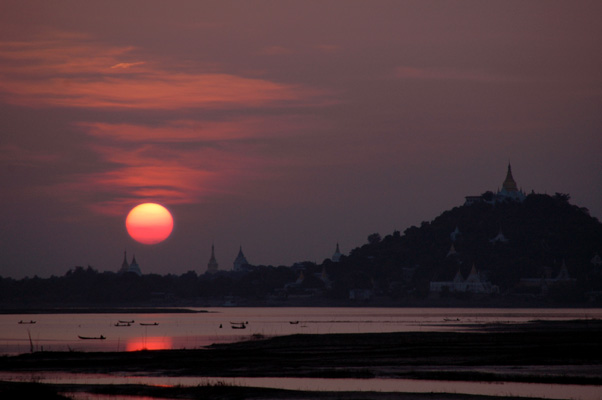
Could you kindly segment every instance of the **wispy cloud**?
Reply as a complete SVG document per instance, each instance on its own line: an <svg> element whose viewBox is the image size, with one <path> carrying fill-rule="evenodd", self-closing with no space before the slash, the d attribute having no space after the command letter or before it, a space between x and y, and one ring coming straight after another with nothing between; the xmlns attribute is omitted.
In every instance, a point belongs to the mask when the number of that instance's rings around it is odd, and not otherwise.
<svg viewBox="0 0 602 400"><path fill-rule="evenodd" d="M176 155L174 150L149 145L132 148L94 145L92 148L106 164L104 171L85 174L75 174L69 180L48 189L55 191L59 188L63 194L73 200L85 203L95 211L111 215L121 215L130 207L139 202L152 200L168 204L194 203L212 191L212 180L216 178L217 173L210 170L216 166L212 165L217 160L211 150L180 152Z"/></svg>
<svg viewBox="0 0 602 400"><path fill-rule="evenodd" d="M26 79L11 79L0 82L0 91L8 94L7 101L19 105L37 107L41 106L60 107L106 108L137 109L152 109L167 110L202 107L219 108L246 107L256 107L272 103L284 104L301 100L310 93L302 88L270 82L265 80L245 78L227 74L173 74L156 72L151 75L146 74L135 77L119 77L103 76L95 79L70 77L51 78L42 80Z"/></svg>
<svg viewBox="0 0 602 400"><path fill-rule="evenodd" d="M75 125L94 137L123 142L156 143L190 143L207 144L252 138L257 139L271 137L283 137L296 134L303 130L308 128L310 119L291 116L250 116L246 117L236 117L221 121L182 119L167 121L161 124L147 125L136 123L81 122Z"/></svg>
<svg viewBox="0 0 602 400"><path fill-rule="evenodd" d="M7 102L24 106L43 107L70 107L136 109L161 109L168 110L201 107L225 108L232 107L255 107L269 104L278 105L316 102L323 93L312 88L231 74L210 71L188 72L169 71L157 62L148 62L134 47L113 47L87 40L60 37L30 42L0 42L0 93Z"/></svg>
<svg viewBox="0 0 602 400"><path fill-rule="evenodd" d="M221 71L215 67L208 71L196 71L188 64L184 70L177 70L177 66L165 65L140 49L129 46L110 46L81 35L54 34L47 38L26 42L0 42L0 101L24 107L81 108L96 110L114 109L120 111L120 123L99 118L74 122L75 129L87 135L86 150L97 157L96 168L88 172L68 171L58 184L54 181L41 190L52 196L79 202L96 212L119 215L138 201L157 201L167 204L199 203L207 195L235 191L236 184L248 177L269 171L270 158L263 149L254 152L254 147L263 140L288 137L308 128L310 118L272 110L287 110L289 105L314 107L329 101L325 92L301 85L243 76ZM0 158L26 162L48 161L48 155L18 152L5 148L0 150ZM131 111L167 111L151 122L143 123ZM208 109L231 112L227 117L203 118ZM275 46L265 49L266 54L287 53L288 49ZM248 112L267 105L271 112ZM190 111L196 108L203 111L199 114Z"/></svg>
<svg viewBox="0 0 602 400"><path fill-rule="evenodd" d="M133 62L131 63L119 63L110 67L113 69L126 69L134 67L145 64L145 62Z"/></svg>

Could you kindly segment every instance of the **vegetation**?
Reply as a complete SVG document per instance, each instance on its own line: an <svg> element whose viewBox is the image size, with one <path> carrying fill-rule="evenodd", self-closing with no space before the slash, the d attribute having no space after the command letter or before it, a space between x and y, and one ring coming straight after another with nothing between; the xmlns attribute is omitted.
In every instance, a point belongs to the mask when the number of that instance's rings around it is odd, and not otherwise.
<svg viewBox="0 0 602 400"><path fill-rule="evenodd" d="M431 222L423 222L420 227L412 226L402 234L398 231L381 239L376 234L370 235L367 244L353 250L337 264L328 264L328 271L342 293L353 287L371 287L392 296L413 294L420 297L428 294L429 282L452 280L459 269L465 278L473 266L500 288L502 294L517 293L517 285L522 278L556 277L564 264L575 283L569 287L554 287L549 294L565 301L584 301L586 293L602 290L602 267L591 262L596 254L602 255L602 224L585 209L570 204L568 195L558 193L553 196L532 193L522 202L488 202L492 194L488 192L482 195L483 201L446 211ZM507 241L493 240L501 232ZM449 254L453 244L454 254Z"/></svg>
<svg viewBox="0 0 602 400"><path fill-rule="evenodd" d="M481 196L482 201L448 210L433 220L383 237L378 233L369 234L366 244L354 249L337 263L327 260L320 264L308 262L298 263L291 267L251 266L240 272L222 271L215 274L198 274L192 270L180 276L150 274L139 276L131 273L99 272L90 267L74 267L63 276L44 279L37 277L21 279L0 278L0 306L11 307L77 305L81 306L118 305L220 305L228 299L247 301L284 302L292 298L314 299L318 297L325 301L348 301L352 290L370 291L372 297L379 297L401 306L408 300L424 299L429 296L429 282L451 280L458 271L465 277L473 267L500 289L498 296L538 296L560 304L602 301L602 266L592 261L596 254L602 255L602 224L585 209L570 204L568 195L558 193L554 195L531 194L522 202L491 202L493 194L489 192ZM535 280L546 277L553 280L564 266L572 279L543 288L538 286L528 288L520 287L521 278ZM473 296L468 293L454 296L469 301ZM493 240L500 232L507 240Z"/></svg>
<svg viewBox="0 0 602 400"><path fill-rule="evenodd" d="M176 304L180 302L186 304L199 299L221 299L228 296L246 298L260 298L295 279L294 273L288 267L256 267L247 272L236 273L232 272L221 272L214 275L204 274L199 276L196 272L191 271L179 276L169 274L165 276L150 274L139 276L132 273L120 274L112 272L99 272L92 268L75 267L61 277L54 276L46 279L37 277L18 280L7 278L0 278L0 303L6 306L33 307L50 304L55 306L68 305L93 306L98 305L133 305L138 304L153 305Z"/></svg>

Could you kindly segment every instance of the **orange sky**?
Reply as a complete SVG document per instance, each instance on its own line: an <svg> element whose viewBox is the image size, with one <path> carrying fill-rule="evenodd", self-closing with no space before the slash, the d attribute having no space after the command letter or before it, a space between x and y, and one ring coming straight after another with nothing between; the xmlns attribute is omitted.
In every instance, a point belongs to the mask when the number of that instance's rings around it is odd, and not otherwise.
<svg viewBox="0 0 602 400"><path fill-rule="evenodd" d="M0 140L2 239L6 249L0 256L0 276L62 275L75 265L90 265L101 271L120 268L123 248L135 254L143 272L165 273L204 272L214 242L220 268L230 269L240 244L251 264L285 265L304 260L320 262L331 255L338 241L344 253L362 244L373 231L385 235L436 217L443 211L462 204L464 197L499 188L510 159L516 180L525 191L570 193L573 203L588 208L598 219L602 214L602 51L601 3L596 1L457 1L281 1L217 2L111 1L6 1L0 3ZM167 205L174 215L175 229L168 241L152 247L136 244L125 232L123 221L131 207L146 201Z"/></svg>

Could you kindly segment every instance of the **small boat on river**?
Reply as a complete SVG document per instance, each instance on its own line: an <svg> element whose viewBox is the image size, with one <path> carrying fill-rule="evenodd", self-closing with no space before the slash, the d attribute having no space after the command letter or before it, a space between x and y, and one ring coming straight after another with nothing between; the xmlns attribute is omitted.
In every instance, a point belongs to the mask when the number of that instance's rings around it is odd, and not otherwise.
<svg viewBox="0 0 602 400"><path fill-rule="evenodd" d="M160 325L156 322L152 323L140 323L141 326L155 326Z"/></svg>
<svg viewBox="0 0 602 400"><path fill-rule="evenodd" d="M17 323L20 324L34 324L37 322L32 320L28 321L25 321L21 320Z"/></svg>
<svg viewBox="0 0 602 400"><path fill-rule="evenodd" d="M246 329L246 325L244 323L236 324L232 323L231 328L234 329Z"/></svg>
<svg viewBox="0 0 602 400"><path fill-rule="evenodd" d="M299 321L289 321L289 323L294 325L299 324Z"/></svg>
<svg viewBox="0 0 602 400"><path fill-rule="evenodd" d="M79 338L83 340L104 340L107 338L102 335L101 335L98 337L90 337L78 335Z"/></svg>
<svg viewBox="0 0 602 400"><path fill-rule="evenodd" d="M117 322L124 324L131 324L135 322L134 320L120 320Z"/></svg>
<svg viewBox="0 0 602 400"><path fill-rule="evenodd" d="M131 323L127 322L128 323L120 322L119 322L114 325L115 326L120 327L124 327L124 326L128 327L131 326Z"/></svg>

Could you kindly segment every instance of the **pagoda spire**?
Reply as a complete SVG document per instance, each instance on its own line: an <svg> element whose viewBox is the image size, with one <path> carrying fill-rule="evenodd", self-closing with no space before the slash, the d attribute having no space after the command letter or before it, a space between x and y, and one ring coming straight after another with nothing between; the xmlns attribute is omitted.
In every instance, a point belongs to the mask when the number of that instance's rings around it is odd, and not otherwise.
<svg viewBox="0 0 602 400"><path fill-rule="evenodd" d="M212 244L211 251L211 255L207 268L207 272L212 273L216 273L218 269L218 265L217 261L215 257L214 248L214 244Z"/></svg>
<svg viewBox="0 0 602 400"><path fill-rule="evenodd" d="M243 266L244 266L249 264L242 250L242 246L240 246L238 255L234 261L234 271L238 271L242 270Z"/></svg>
<svg viewBox="0 0 602 400"><path fill-rule="evenodd" d="M129 264L127 261L127 253L124 249L124 259L122 263L122 265L119 271L119 273L124 273L128 271L129 269Z"/></svg>
<svg viewBox="0 0 602 400"><path fill-rule="evenodd" d="M338 241L336 244L336 248L334 253L331 259L334 262L339 262L342 255L340 251L339 245Z"/></svg>
<svg viewBox="0 0 602 400"><path fill-rule="evenodd" d="M135 257L135 255L134 253L132 261L128 269L128 272L130 272L134 273L139 276L143 275L142 274L138 264Z"/></svg>
<svg viewBox="0 0 602 400"><path fill-rule="evenodd" d="M502 186L504 191L505 190L508 192L517 192L518 190L517 185L512 175L511 165L509 161L508 165L507 174Z"/></svg>

